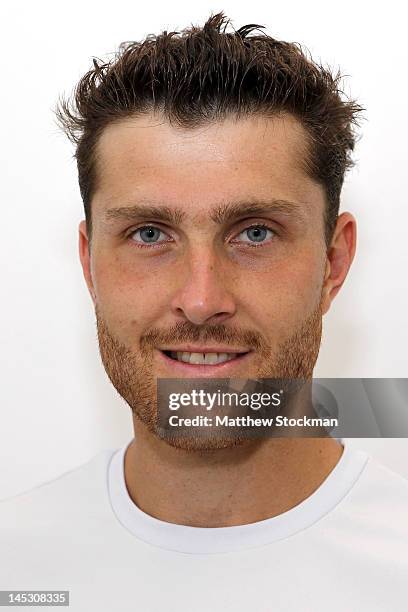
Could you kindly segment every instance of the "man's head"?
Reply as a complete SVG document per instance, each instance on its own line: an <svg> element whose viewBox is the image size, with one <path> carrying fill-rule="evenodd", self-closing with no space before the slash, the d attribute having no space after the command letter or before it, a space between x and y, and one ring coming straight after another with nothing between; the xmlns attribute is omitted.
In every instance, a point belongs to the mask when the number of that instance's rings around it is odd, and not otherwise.
<svg viewBox="0 0 408 612"><path fill-rule="evenodd" d="M230 35L220 30L225 18L220 14L210 18L202 29L194 28L177 37L174 32L123 46L114 62L96 66L82 78L76 90L74 110L62 101L57 116L74 143L87 222L80 223L80 255L85 278L95 305L102 362L113 384L135 413L153 432L155 428L156 378L211 376L227 378L311 378L320 346L322 318L347 275L355 251L355 221L348 212L338 216L340 190L354 144L352 125L360 108L355 102L342 100L337 79L305 57L297 45L276 41L268 36L248 37L249 25ZM187 365L171 357L186 358L170 351L217 352L247 353L221 365Z"/></svg>

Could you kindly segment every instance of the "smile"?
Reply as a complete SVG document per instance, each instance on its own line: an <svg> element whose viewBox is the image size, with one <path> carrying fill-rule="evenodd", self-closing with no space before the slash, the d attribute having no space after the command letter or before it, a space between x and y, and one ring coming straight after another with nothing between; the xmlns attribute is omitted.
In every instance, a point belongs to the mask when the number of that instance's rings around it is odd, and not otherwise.
<svg viewBox="0 0 408 612"><path fill-rule="evenodd" d="M210 375L219 371L226 373L237 364L245 361L252 351L238 352L221 352L209 351L205 352L191 351L180 351L161 349L158 351L167 365L176 371L180 371L180 374L184 373L193 375L198 374L205 374Z"/></svg>
<svg viewBox="0 0 408 612"><path fill-rule="evenodd" d="M198 365L214 365L228 361L229 361L238 357L238 353L223 353L209 352L207 353L199 352L166 351L162 351L168 356L173 359L186 363Z"/></svg>

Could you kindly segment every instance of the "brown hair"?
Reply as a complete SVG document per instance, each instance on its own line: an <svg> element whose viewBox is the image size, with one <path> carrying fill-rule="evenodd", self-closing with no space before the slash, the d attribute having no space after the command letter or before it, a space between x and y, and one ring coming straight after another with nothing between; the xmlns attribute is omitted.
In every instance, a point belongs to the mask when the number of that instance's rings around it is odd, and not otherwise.
<svg viewBox="0 0 408 612"><path fill-rule="evenodd" d="M194 26L181 32L164 32L159 35L148 35L143 42L123 42L113 59L107 62L93 58L93 67L79 81L70 100L60 97L54 111L59 125L76 147L74 155L77 161L79 186L84 205L87 230L91 241L91 200L96 188L96 145L103 130L107 125L125 118L158 111L172 124L184 128L192 128L233 115L239 118L254 114L273 116L280 112L288 112L300 120L308 136L308 154L303 163L307 174L323 186L326 194L325 231L326 246L330 244L339 209L340 195L345 173L354 163L351 158L356 139L353 126L358 125L358 113L364 109L353 100L347 98L339 86L342 76L314 62L300 44L280 41L265 34L250 36L251 31L266 27L251 23L229 33L225 31L230 21L222 12L210 16L202 28Z"/></svg>

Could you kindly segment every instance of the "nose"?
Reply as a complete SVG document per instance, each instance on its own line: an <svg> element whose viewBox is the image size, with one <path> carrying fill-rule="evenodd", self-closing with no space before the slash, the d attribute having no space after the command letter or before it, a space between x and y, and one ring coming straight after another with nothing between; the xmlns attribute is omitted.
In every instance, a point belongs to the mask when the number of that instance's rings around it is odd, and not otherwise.
<svg viewBox="0 0 408 612"><path fill-rule="evenodd" d="M209 324L219 324L236 314L236 302L227 287L231 285L226 280L226 272L213 252L205 252L201 251L190 257L183 276L172 299L171 305L172 311L177 317L183 317L196 325Z"/></svg>

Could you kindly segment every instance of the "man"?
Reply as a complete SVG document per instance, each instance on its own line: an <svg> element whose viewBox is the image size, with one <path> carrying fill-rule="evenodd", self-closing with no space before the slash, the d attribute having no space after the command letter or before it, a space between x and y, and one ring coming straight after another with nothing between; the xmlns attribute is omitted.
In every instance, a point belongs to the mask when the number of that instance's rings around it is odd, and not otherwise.
<svg viewBox="0 0 408 612"><path fill-rule="evenodd" d="M156 381L168 378L311 379L319 350L323 318L346 278L356 249L356 221L350 213L338 214L341 188L355 142L354 128L361 106L340 96L339 79L307 58L297 45L277 41L266 35L249 36L255 25L226 34L226 18L219 12L203 26L123 45L112 63L98 63L79 81L72 104L62 100L57 111L60 123L74 143L86 219L79 224L79 252L84 275L95 309L101 358L111 382L132 410L135 436L123 449L101 452L87 464L1 504L1 589L69 590L73 610L206 610L306 611L341 610L406 610L405 582L408 570L408 483L365 454L332 437L273 437L253 440L243 432L236 438L160 437Z"/></svg>

